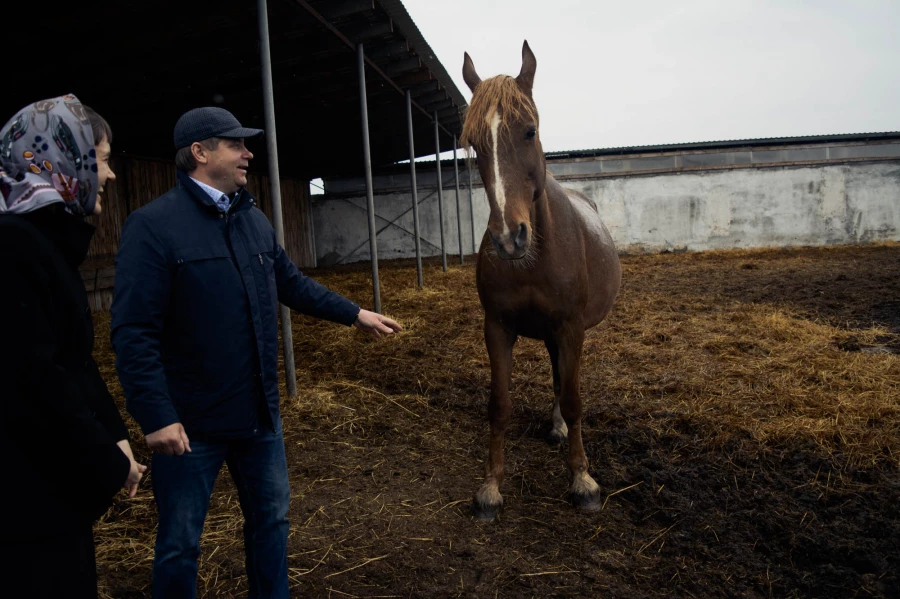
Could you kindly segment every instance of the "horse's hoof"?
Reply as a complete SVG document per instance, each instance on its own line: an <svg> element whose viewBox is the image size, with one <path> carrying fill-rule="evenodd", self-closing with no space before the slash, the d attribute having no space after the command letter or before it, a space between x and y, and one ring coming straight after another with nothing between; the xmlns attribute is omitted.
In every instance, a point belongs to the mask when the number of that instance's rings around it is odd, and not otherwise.
<svg viewBox="0 0 900 599"><path fill-rule="evenodd" d="M552 429L549 434L547 440L550 445L556 446L560 445L567 440L567 435L555 429Z"/></svg>
<svg viewBox="0 0 900 599"><path fill-rule="evenodd" d="M601 494L598 488L598 491L586 493L570 493L572 504L579 510L587 512L592 512L600 510L602 506L601 498Z"/></svg>
<svg viewBox="0 0 900 599"><path fill-rule="evenodd" d="M481 521L488 522L495 520L501 510L503 504L502 500L497 504L486 504L479 502L477 498L474 498L472 504L472 510L474 517Z"/></svg>

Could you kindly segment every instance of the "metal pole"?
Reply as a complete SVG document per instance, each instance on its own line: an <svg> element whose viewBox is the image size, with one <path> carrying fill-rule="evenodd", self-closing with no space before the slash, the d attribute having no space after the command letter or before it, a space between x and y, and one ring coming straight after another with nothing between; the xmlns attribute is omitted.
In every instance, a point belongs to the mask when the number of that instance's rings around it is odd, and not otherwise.
<svg viewBox="0 0 900 599"><path fill-rule="evenodd" d="M471 168L470 170L471 158L467 161L466 169L468 178L468 194L470 209L472 241L473 254L477 252L475 232L475 222L473 198Z"/></svg>
<svg viewBox="0 0 900 599"><path fill-rule="evenodd" d="M365 76L365 60L362 44L358 44L357 50L361 113L367 202L370 255L372 274L374 302L374 311L381 314L380 284L378 270L378 266L374 201L370 149Z"/></svg>
<svg viewBox="0 0 900 599"><path fill-rule="evenodd" d="M436 163L437 187L438 196L439 218L441 247L443 271L447 272L448 269L445 243L443 209L443 200L440 155L439 128L439 124L437 110L434 113L434 124L436 155L435 153Z"/></svg>
<svg viewBox="0 0 900 599"><path fill-rule="evenodd" d="M263 81L263 98L265 118L265 134L268 159L268 173L275 231L277 244L284 246L284 227L280 187L277 147L273 84L269 38L267 4L267 0L258 0L258 20ZM287 393L290 398L297 398L296 372L294 358L290 309L282 303L279 309L281 324L284 363Z"/></svg>
<svg viewBox="0 0 900 599"><path fill-rule="evenodd" d="M416 258L417 277L418 289L423 288L424 284L422 265L417 191L414 142L411 94L410 90L405 90L408 131L408 141L410 156L410 174L413 212Z"/></svg>
<svg viewBox="0 0 900 599"><path fill-rule="evenodd" d="M456 208L457 214L458 244L460 264L464 264L464 252L462 244L461 223L461 217L459 181L459 175L457 159L457 138L455 134L453 136L453 155L455 179Z"/></svg>

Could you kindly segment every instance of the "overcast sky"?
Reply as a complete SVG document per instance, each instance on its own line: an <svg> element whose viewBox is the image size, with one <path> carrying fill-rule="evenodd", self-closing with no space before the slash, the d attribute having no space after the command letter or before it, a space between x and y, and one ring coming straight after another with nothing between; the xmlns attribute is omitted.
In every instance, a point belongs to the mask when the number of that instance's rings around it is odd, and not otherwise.
<svg viewBox="0 0 900 599"><path fill-rule="evenodd" d="M464 50L470 54L482 79L501 73L516 76L521 65L521 45L526 38L537 58L534 94L541 119L540 134L545 151L736 139L900 130L900 1L701 0L631 1L521 0L401 0L466 99L472 97L461 76Z"/></svg>

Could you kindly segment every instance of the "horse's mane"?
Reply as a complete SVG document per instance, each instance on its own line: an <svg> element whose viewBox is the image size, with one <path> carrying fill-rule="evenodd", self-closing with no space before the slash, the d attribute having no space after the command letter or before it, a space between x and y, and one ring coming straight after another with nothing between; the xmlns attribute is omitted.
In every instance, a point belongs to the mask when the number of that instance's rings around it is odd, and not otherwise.
<svg viewBox="0 0 900 599"><path fill-rule="evenodd" d="M466 113L465 120L460 139L461 144L470 156L473 143L485 143L490 135L490 124L494 111L498 110L507 117L502 119L501 128L507 132L511 121L531 120L538 126L538 113L533 101L519 86L515 78L507 75L499 75L479 82Z"/></svg>

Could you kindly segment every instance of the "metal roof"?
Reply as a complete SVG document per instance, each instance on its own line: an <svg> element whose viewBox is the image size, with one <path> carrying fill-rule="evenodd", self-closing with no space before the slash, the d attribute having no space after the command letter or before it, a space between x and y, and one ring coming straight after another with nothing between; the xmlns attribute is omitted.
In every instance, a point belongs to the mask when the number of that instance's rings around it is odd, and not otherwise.
<svg viewBox="0 0 900 599"><path fill-rule="evenodd" d="M157 158L173 158L172 130L179 115L196 106L219 105L233 112L244 125L264 128L264 119L256 3L248 0L123 2L119 0L97 0L88 9L76 4L41 15L40 27L9 27L4 43L20 56L7 65L11 81L0 98L0 121L30 102L71 92L105 116L114 130L113 152ZM399 0L268 0L269 24L280 170L284 176L311 177L362 174L363 160L356 45L362 42L367 62L366 77L373 168L409 157L406 127L405 91L409 88L413 102L416 156L435 152L433 113L437 111L441 127L441 151L452 150L452 134L459 134L466 102ZM258 156L251 168L264 169L265 143L252 141L249 148Z"/></svg>
<svg viewBox="0 0 900 599"><path fill-rule="evenodd" d="M738 140L724 140L668 144L587 149L546 152L545 157L549 160L557 159L595 157L611 155L642 154L664 153L697 150L707 150L795 145L900 140L900 132L872 132L870 133L835 134L789 137L744 139Z"/></svg>

